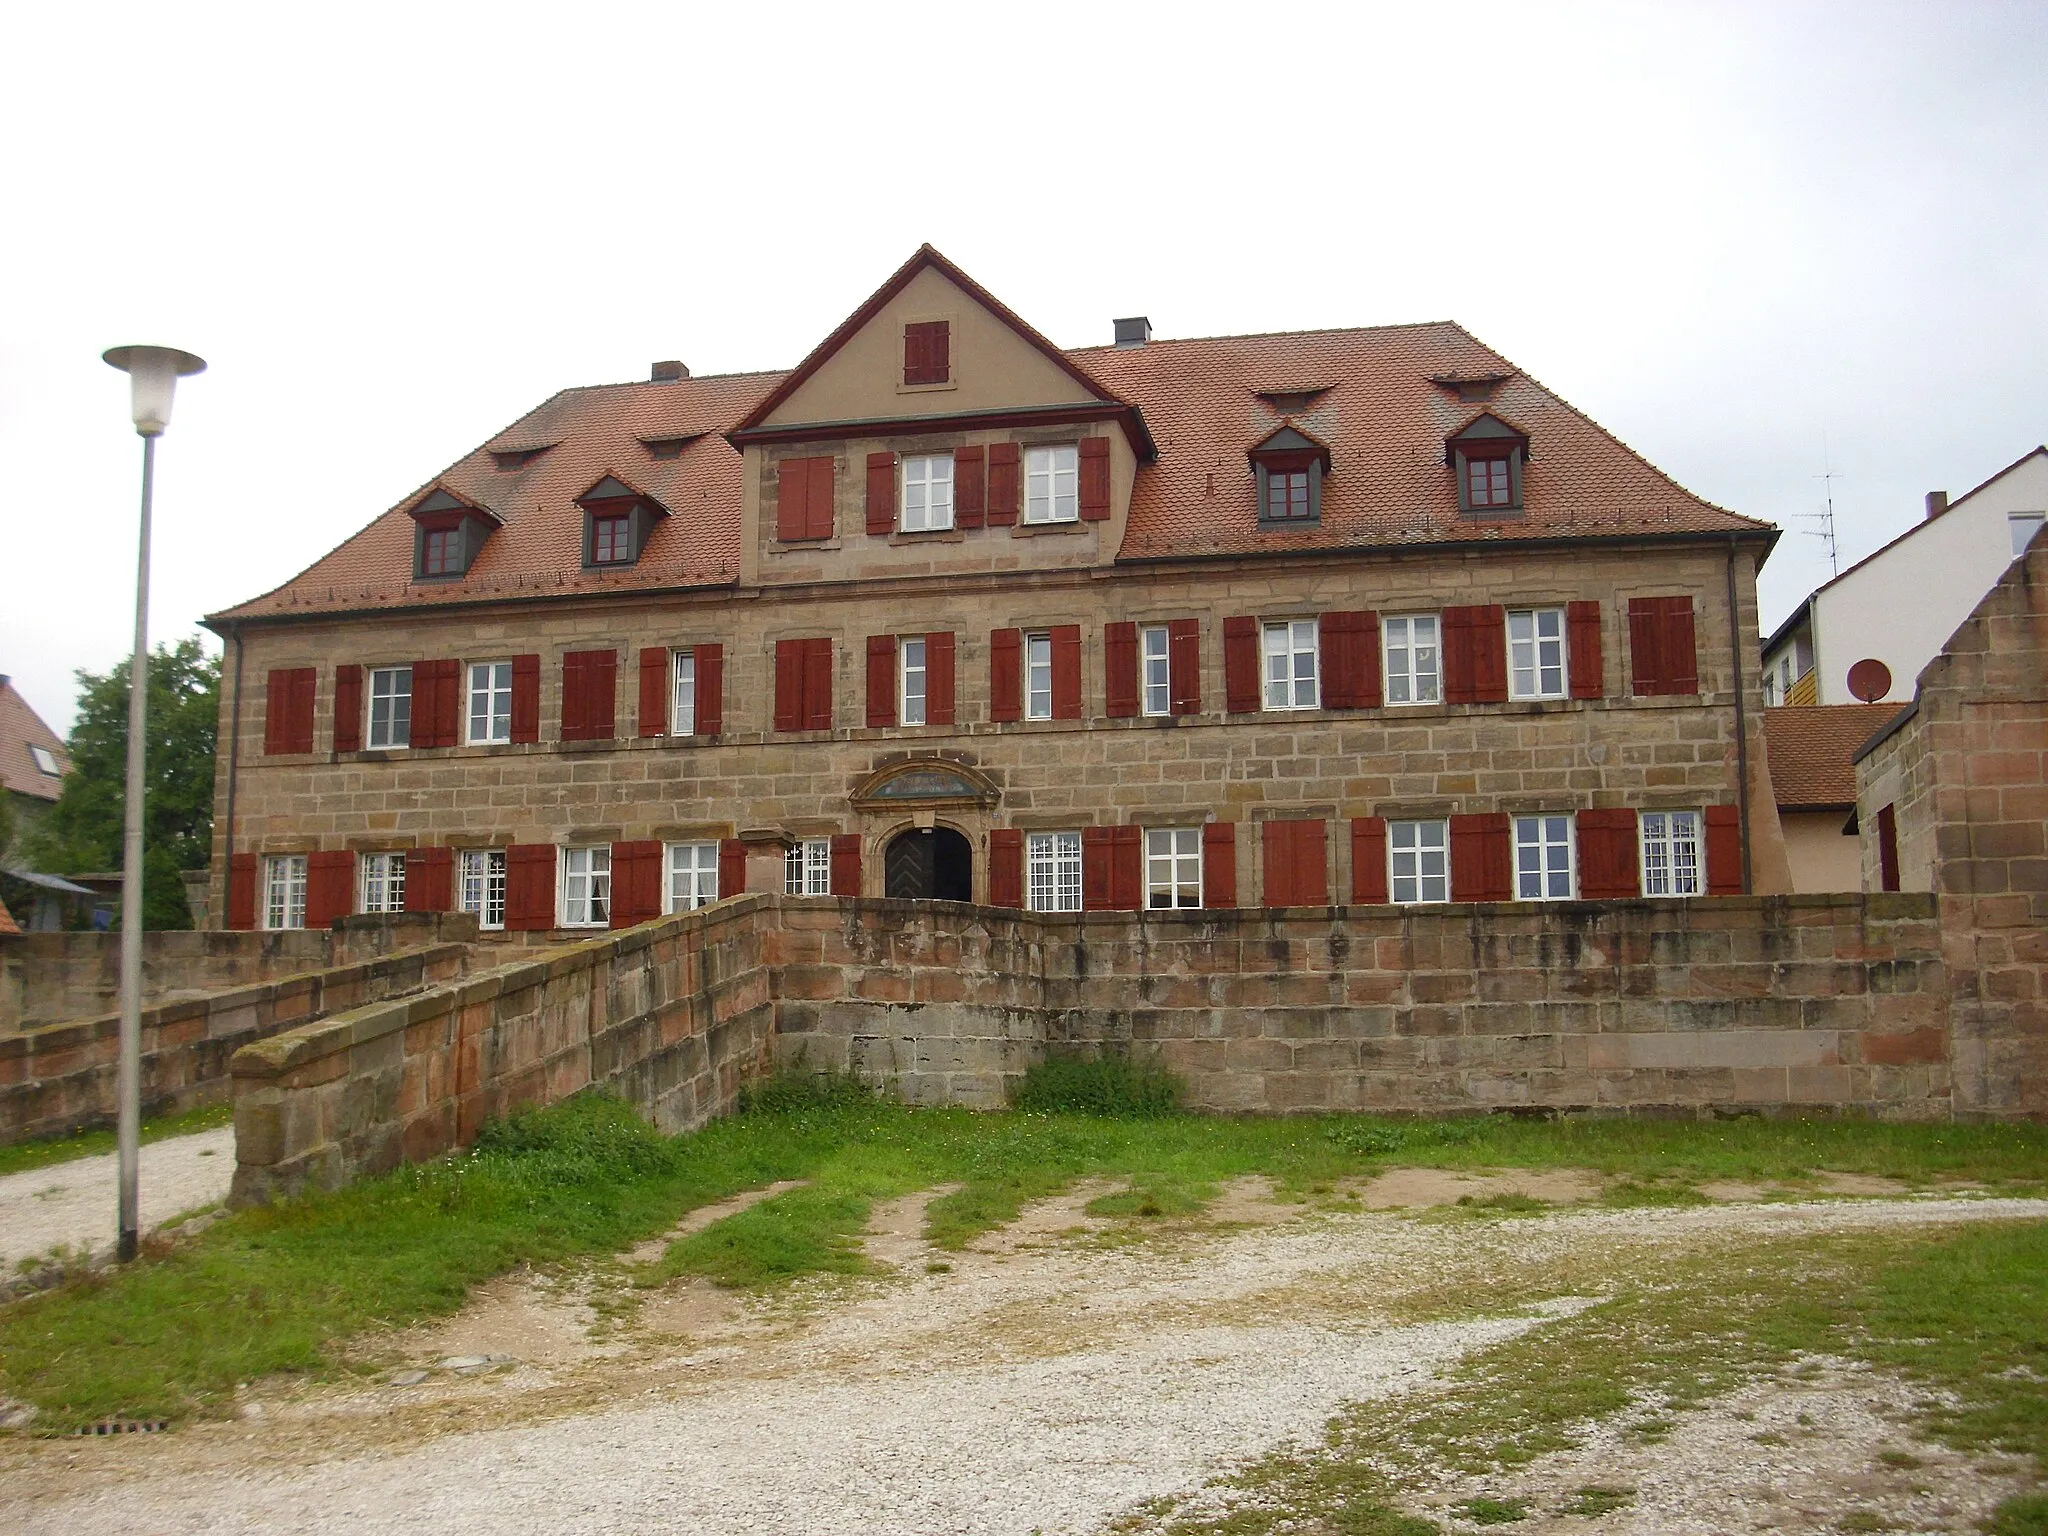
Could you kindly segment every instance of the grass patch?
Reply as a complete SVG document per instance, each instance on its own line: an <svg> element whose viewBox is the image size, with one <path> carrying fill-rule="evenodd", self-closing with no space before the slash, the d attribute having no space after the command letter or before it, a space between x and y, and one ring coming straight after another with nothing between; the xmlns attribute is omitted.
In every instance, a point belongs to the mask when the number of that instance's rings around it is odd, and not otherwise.
<svg viewBox="0 0 2048 1536"><path fill-rule="evenodd" d="M1599 1516L1623 1508L1634 1500L1637 1491L1633 1488L1610 1485L1585 1485L1575 1490L1570 1500L1559 1507L1557 1513L1570 1516Z"/></svg>
<svg viewBox="0 0 2048 1536"><path fill-rule="evenodd" d="M1070 1114L1124 1118L1152 1118L1181 1113L1183 1082L1154 1058L1107 1055L1076 1056L1056 1055L1029 1068L1011 1096L1012 1107L1025 1113Z"/></svg>
<svg viewBox="0 0 2048 1536"><path fill-rule="evenodd" d="M117 1134L112 1128L84 1131L61 1137L16 1143L0 1147L0 1176L44 1167L84 1157L106 1154L117 1150ZM141 1124L140 1139L143 1144L225 1126L232 1123L232 1105L223 1103L145 1120Z"/></svg>
<svg viewBox="0 0 2048 1536"><path fill-rule="evenodd" d="M1482 1496L1466 1500L1458 1506L1458 1511L1467 1520L1478 1525L1492 1525L1519 1522L1529 1517L1528 1501L1519 1498L1503 1499Z"/></svg>

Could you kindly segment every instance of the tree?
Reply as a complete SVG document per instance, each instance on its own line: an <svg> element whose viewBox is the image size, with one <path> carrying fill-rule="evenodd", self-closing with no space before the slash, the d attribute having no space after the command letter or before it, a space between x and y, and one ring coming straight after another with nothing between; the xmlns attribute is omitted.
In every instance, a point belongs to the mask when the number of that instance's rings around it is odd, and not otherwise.
<svg viewBox="0 0 2048 1536"><path fill-rule="evenodd" d="M207 656L196 636L169 647L158 645L148 666L148 730L144 807L144 921L147 929L192 927L179 871L203 867L209 862L220 678L220 659ZM120 869L123 861L129 662L124 660L108 674L76 673L80 688L76 721L69 742L72 767L58 801L29 833L30 851L42 869L57 874Z"/></svg>

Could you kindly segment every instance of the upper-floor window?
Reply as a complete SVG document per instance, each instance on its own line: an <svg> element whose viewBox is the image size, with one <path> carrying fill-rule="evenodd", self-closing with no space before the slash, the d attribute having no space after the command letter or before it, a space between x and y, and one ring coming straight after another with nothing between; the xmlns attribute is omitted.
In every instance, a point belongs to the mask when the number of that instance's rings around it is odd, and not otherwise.
<svg viewBox="0 0 2048 1536"><path fill-rule="evenodd" d="M787 850L785 858L785 893L792 895L830 895L830 838L815 838L797 841Z"/></svg>
<svg viewBox="0 0 2048 1536"><path fill-rule="evenodd" d="M1319 666L1318 621L1312 618L1266 622L1262 629L1265 670L1264 707L1269 710L1312 709L1319 706Z"/></svg>
<svg viewBox="0 0 2048 1536"><path fill-rule="evenodd" d="M1384 621L1385 697L1388 705L1437 703L1441 700L1440 633L1437 615L1390 616Z"/></svg>
<svg viewBox="0 0 2048 1536"><path fill-rule="evenodd" d="M904 364L903 381L906 386L943 384L950 381L950 322L945 320L909 322L904 328Z"/></svg>
<svg viewBox="0 0 2048 1536"><path fill-rule="evenodd" d="M592 519L592 559L594 564L601 565L629 563L632 557L631 518L627 515L594 515Z"/></svg>
<svg viewBox="0 0 2048 1536"><path fill-rule="evenodd" d="M31 744L28 750L38 771L44 775L54 777L62 776L60 766L54 754L43 746Z"/></svg>
<svg viewBox="0 0 2048 1536"><path fill-rule="evenodd" d="M562 927L604 926L608 924L611 875L611 850L608 844L562 849L561 914Z"/></svg>
<svg viewBox="0 0 2048 1536"><path fill-rule="evenodd" d="M1079 831L1031 833L1026 836L1026 905L1029 910L1049 912L1078 911L1082 910L1082 840Z"/></svg>
<svg viewBox="0 0 2048 1536"><path fill-rule="evenodd" d="M1201 865L1201 829L1197 828L1147 829L1145 839L1147 906L1152 909L1199 908L1202 904Z"/></svg>
<svg viewBox="0 0 2048 1536"><path fill-rule="evenodd" d="M1643 893L1647 896L1697 896L1703 891L1702 868L1701 817L1694 811L1642 812L1639 819Z"/></svg>
<svg viewBox="0 0 2048 1536"><path fill-rule="evenodd" d="M669 844L667 852L667 909L670 913L692 910L718 900L718 844L712 841Z"/></svg>
<svg viewBox="0 0 2048 1536"><path fill-rule="evenodd" d="M371 673L367 746L371 749L405 748L409 743L411 708L411 667L373 669Z"/></svg>
<svg viewBox="0 0 2048 1536"><path fill-rule="evenodd" d="M1523 900L1569 900L1573 893L1572 818L1568 815L1517 816L1514 821L1516 897Z"/></svg>
<svg viewBox="0 0 2048 1536"><path fill-rule="evenodd" d="M696 729L696 658L693 650L681 650L674 653L673 693L670 728L670 735L683 736L694 734Z"/></svg>
<svg viewBox="0 0 2048 1536"><path fill-rule="evenodd" d="M459 863L458 909L476 916L480 928L488 930L502 929L505 921L506 899L506 855L502 849L490 850L473 849L461 851Z"/></svg>
<svg viewBox="0 0 2048 1536"><path fill-rule="evenodd" d="M423 528L421 535L421 571L424 576L460 575L464 568L464 536L461 527Z"/></svg>
<svg viewBox="0 0 2048 1536"><path fill-rule="evenodd" d="M2009 513L2008 518L2012 552L2014 556L2024 554L2033 538L2043 527L2045 514L2040 512Z"/></svg>
<svg viewBox="0 0 2048 1536"><path fill-rule="evenodd" d="M359 857L359 911L368 914L385 914L403 912L406 871L406 856L401 853L365 853Z"/></svg>
<svg viewBox="0 0 2048 1536"><path fill-rule="evenodd" d="M928 677L925 637L921 636L903 636L898 643L899 671L899 722L906 726L927 724Z"/></svg>
<svg viewBox="0 0 2048 1536"><path fill-rule="evenodd" d="M1024 636L1025 672L1025 718L1031 720L1050 720L1053 715L1053 689L1052 636L1048 633L1031 633Z"/></svg>
<svg viewBox="0 0 2048 1536"><path fill-rule="evenodd" d="M950 455L907 456L902 460L903 492L901 527L904 532L943 531L954 526L954 458Z"/></svg>
<svg viewBox="0 0 2048 1536"><path fill-rule="evenodd" d="M1169 631L1165 625L1144 626L1140 631L1141 653L1141 706L1144 714L1150 716L1165 716L1172 713L1170 644Z"/></svg>
<svg viewBox="0 0 2048 1536"><path fill-rule="evenodd" d="M473 662L468 669L468 743L472 745L505 743L510 741L512 703L512 662Z"/></svg>
<svg viewBox="0 0 2048 1536"><path fill-rule="evenodd" d="M1072 444L1029 448L1026 453L1026 489L1024 521L1032 525L1076 521L1079 515L1078 484L1078 448Z"/></svg>
<svg viewBox="0 0 2048 1536"><path fill-rule="evenodd" d="M302 854L268 856L264 861L264 908L263 927L272 930L304 928L307 890L307 857Z"/></svg>
<svg viewBox="0 0 2048 1536"><path fill-rule="evenodd" d="M1391 901L1400 904L1439 903L1449 901L1448 823L1440 820L1390 821L1387 825Z"/></svg>
<svg viewBox="0 0 2048 1536"><path fill-rule="evenodd" d="M1516 699L1548 699L1566 697L1565 644L1565 611L1562 607L1511 611L1507 613L1510 697Z"/></svg>

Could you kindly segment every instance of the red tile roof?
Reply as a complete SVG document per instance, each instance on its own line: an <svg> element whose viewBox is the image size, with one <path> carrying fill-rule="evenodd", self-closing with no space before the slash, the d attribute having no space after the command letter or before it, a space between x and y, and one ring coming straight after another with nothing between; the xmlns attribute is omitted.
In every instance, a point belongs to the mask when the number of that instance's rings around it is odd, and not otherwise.
<svg viewBox="0 0 2048 1536"><path fill-rule="evenodd" d="M1843 809L1856 803L1855 752L1900 709L1896 703L1829 706L1783 706L1768 708L1762 714L1775 802L1784 809Z"/></svg>
<svg viewBox="0 0 2048 1536"><path fill-rule="evenodd" d="M61 796L62 776L70 771L70 758L61 738L36 714L4 675L0 675L0 788L52 802ZM59 771L57 777L43 773L29 749L33 746L43 747L56 761Z"/></svg>
<svg viewBox="0 0 2048 1536"><path fill-rule="evenodd" d="M4 901L0 901L0 936L19 936L22 931L6 908Z"/></svg>

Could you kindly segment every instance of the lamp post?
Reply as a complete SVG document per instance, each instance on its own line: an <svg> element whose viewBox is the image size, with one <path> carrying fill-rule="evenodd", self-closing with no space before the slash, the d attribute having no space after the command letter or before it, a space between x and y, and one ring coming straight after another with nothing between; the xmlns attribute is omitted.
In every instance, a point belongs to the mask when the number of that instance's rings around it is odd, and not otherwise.
<svg viewBox="0 0 2048 1536"><path fill-rule="evenodd" d="M117 1083L119 1175L118 1256L122 1263L135 1257L139 1241L139 1111L141 976L143 917L143 816L146 718L147 606L155 442L168 425L177 378L201 372L207 364L199 357L176 349L139 345L112 348L102 355L105 362L131 376L131 420L144 441L134 637L131 665L126 771L121 950L121 1013Z"/></svg>

